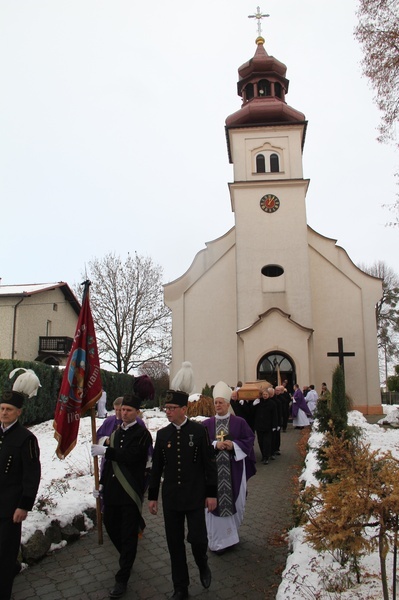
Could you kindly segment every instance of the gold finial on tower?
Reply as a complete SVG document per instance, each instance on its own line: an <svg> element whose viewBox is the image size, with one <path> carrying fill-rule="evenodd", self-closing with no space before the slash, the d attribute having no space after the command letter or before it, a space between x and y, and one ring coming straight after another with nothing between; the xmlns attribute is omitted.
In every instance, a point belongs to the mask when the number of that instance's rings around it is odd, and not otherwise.
<svg viewBox="0 0 399 600"><path fill-rule="evenodd" d="M260 10L260 9L259 5L257 8L257 12L256 13L252 15L248 15L248 18L253 18L257 19L258 23L257 22L258 36L256 42L257 45L262 44L266 41L265 40L262 35L261 21L262 19L271 16L268 14L262 14Z"/></svg>

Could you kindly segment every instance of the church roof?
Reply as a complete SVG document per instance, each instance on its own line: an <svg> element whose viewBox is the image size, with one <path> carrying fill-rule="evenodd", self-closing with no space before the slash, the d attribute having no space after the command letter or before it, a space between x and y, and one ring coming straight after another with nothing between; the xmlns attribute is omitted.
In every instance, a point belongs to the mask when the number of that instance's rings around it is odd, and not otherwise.
<svg viewBox="0 0 399 600"><path fill-rule="evenodd" d="M287 67L273 56L269 56L264 47L264 38L260 36L256 39L257 47L253 57L238 68L239 80L237 86L238 94L243 100L241 108L226 119L226 128L281 123L305 123L305 115L288 105L285 100L285 96L288 92L289 81L285 78Z"/></svg>
<svg viewBox="0 0 399 600"><path fill-rule="evenodd" d="M272 56L268 55L263 45L264 39L260 37L257 40L257 48L253 57L248 61L239 67L238 71L239 75L238 89L242 88L244 82L250 78L255 73L274 73L279 76L284 78L288 89L288 80L285 79L287 69L286 65L276 59Z"/></svg>

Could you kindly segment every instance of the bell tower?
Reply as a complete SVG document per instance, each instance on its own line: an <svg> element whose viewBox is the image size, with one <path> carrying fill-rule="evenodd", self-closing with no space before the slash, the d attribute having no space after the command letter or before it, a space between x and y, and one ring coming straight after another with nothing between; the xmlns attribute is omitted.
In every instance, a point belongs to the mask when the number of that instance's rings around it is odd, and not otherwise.
<svg viewBox="0 0 399 600"><path fill-rule="evenodd" d="M266 52L264 39L260 34L260 20L263 16L258 9L258 34L255 55L239 68L238 94L242 99L241 108L226 119L226 134L229 158L234 168L234 180L229 186L232 209L235 215L236 249L237 332L241 331L253 325L259 317L271 309L278 309L289 316L302 327L312 330L312 315L305 198L309 182L303 178L302 154L307 124L304 115L286 103L289 85L284 64Z"/></svg>

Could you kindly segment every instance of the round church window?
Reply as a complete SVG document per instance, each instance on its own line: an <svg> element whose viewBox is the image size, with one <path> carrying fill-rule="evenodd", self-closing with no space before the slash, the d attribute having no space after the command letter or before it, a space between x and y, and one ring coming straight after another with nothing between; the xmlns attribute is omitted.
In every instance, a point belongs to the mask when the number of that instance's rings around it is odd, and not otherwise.
<svg viewBox="0 0 399 600"><path fill-rule="evenodd" d="M267 277L279 277L284 274L284 270L280 265L270 264L265 266L261 269L262 275L263 275Z"/></svg>

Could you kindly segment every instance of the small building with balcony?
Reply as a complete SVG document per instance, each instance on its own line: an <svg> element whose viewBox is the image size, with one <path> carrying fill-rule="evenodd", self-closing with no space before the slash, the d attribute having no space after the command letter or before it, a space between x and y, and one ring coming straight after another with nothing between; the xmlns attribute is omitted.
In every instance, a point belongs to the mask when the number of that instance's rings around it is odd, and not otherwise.
<svg viewBox="0 0 399 600"><path fill-rule="evenodd" d="M29 361L39 361L48 364L61 366L66 365L68 355L71 348L81 306L68 284L64 282L21 285L0 285L0 358Z"/></svg>

